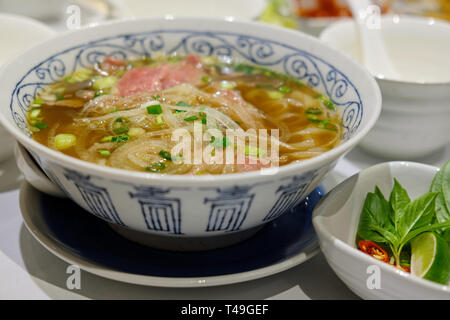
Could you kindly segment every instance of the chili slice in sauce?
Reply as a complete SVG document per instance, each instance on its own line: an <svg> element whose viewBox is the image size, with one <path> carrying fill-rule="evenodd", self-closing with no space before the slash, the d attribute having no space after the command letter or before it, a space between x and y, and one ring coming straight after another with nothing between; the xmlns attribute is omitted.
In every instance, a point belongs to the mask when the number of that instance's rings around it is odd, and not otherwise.
<svg viewBox="0 0 450 320"><path fill-rule="evenodd" d="M369 255L381 261L385 262L389 262L390 259L386 251L375 243L371 241L367 241L361 240L358 244L360 250Z"/></svg>

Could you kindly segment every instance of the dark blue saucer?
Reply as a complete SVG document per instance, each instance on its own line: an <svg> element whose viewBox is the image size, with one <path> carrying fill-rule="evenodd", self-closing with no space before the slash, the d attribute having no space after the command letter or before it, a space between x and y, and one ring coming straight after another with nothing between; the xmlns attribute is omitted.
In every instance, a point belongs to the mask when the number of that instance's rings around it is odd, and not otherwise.
<svg viewBox="0 0 450 320"><path fill-rule="evenodd" d="M39 234L45 234L46 238L67 250L80 259L107 269L125 273L145 276L178 278L195 277L210 277L234 274L263 268L277 264L299 255L307 248L317 249L318 245L311 219L313 209L324 193L324 189L320 187L312 192L300 205L275 220L270 222L253 237L241 243L228 247L209 251L197 252L172 252L150 248L125 239L111 230L107 223L86 212L74 203L68 200L55 198L41 193L37 198L40 205L40 210L34 210L33 215L41 215ZM35 237L40 238L33 231ZM45 246L45 241L40 240Z"/></svg>

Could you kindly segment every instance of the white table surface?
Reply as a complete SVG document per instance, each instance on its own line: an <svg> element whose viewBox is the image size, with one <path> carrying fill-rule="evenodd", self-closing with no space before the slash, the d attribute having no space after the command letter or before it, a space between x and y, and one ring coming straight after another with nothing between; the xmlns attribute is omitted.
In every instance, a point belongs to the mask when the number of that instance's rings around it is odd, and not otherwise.
<svg viewBox="0 0 450 320"><path fill-rule="evenodd" d="M50 253L35 240L23 224L19 207L19 187L23 180L13 159L0 164L0 299L358 299L333 272L321 253L310 260L287 271L261 279L238 284L214 287L181 289L151 287L128 284L106 279L81 271L81 289L68 290L66 286L68 264ZM386 161L370 156L357 148L341 159L331 175L331 180L340 181L367 167ZM428 157L416 161L441 167L450 157L450 146Z"/></svg>

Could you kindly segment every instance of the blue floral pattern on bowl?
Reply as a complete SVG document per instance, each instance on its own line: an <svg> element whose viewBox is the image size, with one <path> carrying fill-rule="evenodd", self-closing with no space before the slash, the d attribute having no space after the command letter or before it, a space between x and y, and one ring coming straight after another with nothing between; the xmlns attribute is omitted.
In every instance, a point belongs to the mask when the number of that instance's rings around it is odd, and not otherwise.
<svg viewBox="0 0 450 320"><path fill-rule="evenodd" d="M14 121L23 130L27 130L26 117L27 110L34 96L46 86L81 67L89 67L108 56L112 56L119 59L125 59L140 56L152 56L160 52L171 53L229 56L237 60L271 68L285 73L326 94L334 103L342 108L342 122L345 129L343 139L348 139L359 127L363 114L362 102L355 86L344 73L315 55L275 41L239 34L223 32L203 32L187 30L163 30L154 32L121 35L98 40L74 47L53 55L30 70L16 86L12 95L10 107ZM282 49L283 55L278 54ZM69 56L71 64L67 62ZM171 41L166 41L169 36Z"/></svg>

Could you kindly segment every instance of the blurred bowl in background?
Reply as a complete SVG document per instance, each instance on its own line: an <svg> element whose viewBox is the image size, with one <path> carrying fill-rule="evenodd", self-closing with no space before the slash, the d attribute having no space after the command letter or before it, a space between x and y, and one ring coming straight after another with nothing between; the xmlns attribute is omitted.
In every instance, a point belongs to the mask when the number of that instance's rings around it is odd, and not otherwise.
<svg viewBox="0 0 450 320"><path fill-rule="evenodd" d="M195 16L196 17L214 17L219 18L228 17L232 17L240 19L253 20L257 18L262 12L266 4L266 0L229 0L225 1L219 0L169 0L159 1L137 0L115 0L111 2L123 10L122 14L126 16L137 18L158 17L162 17L166 15L171 15L179 17Z"/></svg>
<svg viewBox="0 0 450 320"><path fill-rule="evenodd" d="M31 6L29 0L0 0L0 12L6 13L15 14L26 16L36 19L49 20L57 19L64 13L64 9L70 2L66 0L45 0L33 1Z"/></svg>
<svg viewBox="0 0 450 320"><path fill-rule="evenodd" d="M432 19L419 17L401 17L395 16L384 16L381 20L381 28L388 52L393 62L394 66L400 74L400 78L391 80L375 77L383 94L383 106L381 116L371 132L362 141L360 145L363 149L378 156L391 159L413 159L430 154L446 146L450 141L449 129L450 117L450 59L450 24ZM320 39L335 48L344 52L362 64L362 55L360 51L359 37L353 21L341 21L332 25L322 32Z"/></svg>
<svg viewBox="0 0 450 320"><path fill-rule="evenodd" d="M0 66L7 63L8 59L12 58L34 44L49 38L55 34L54 31L45 25L32 19L20 16L9 14L0 14L0 40L3 44L0 53ZM13 155L14 139L3 128L0 124L0 162L6 159ZM9 1L0 1L0 8L11 2Z"/></svg>

